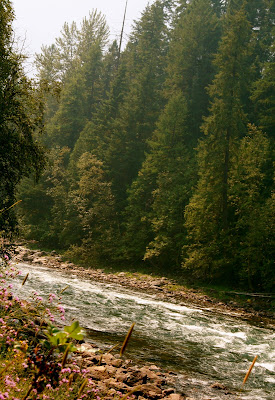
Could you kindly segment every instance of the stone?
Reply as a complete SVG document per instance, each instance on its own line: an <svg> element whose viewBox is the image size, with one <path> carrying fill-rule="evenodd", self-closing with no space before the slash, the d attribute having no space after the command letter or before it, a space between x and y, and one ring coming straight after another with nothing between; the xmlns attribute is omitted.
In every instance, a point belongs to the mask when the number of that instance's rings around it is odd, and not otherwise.
<svg viewBox="0 0 275 400"><path fill-rule="evenodd" d="M93 378L93 379L102 381L104 379L108 378L108 374L106 370L106 367L102 366L90 366L92 367L87 367L88 375Z"/></svg>
<svg viewBox="0 0 275 400"><path fill-rule="evenodd" d="M218 382L216 382L210 386L212 387L210 388L221 390L226 390L226 387L222 384Z"/></svg>
<svg viewBox="0 0 275 400"><path fill-rule="evenodd" d="M156 386L152 384L142 384L144 385L140 385L140 391L144 394L142 395L148 396L149 394L150 391L152 396L152 393L155 393L156 395L160 395L162 394L162 390ZM175 399L170 399L173 400L177 400Z"/></svg>
<svg viewBox="0 0 275 400"><path fill-rule="evenodd" d="M123 382L130 386L134 386L136 384L146 384L147 382L147 374L142 372L141 370L135 370L137 371L129 372L127 373Z"/></svg>
<svg viewBox="0 0 275 400"><path fill-rule="evenodd" d="M113 388L117 391L126 392L128 392L132 389L129 386L122 382L118 382L117 380L113 378L108 378L110 379L106 379L105 382L106 386L109 387Z"/></svg>
<svg viewBox="0 0 275 400"><path fill-rule="evenodd" d="M147 375L147 378L150 380L154 380L158 379L158 375L154 372L152 371L150 367L142 367L141 369L140 367L140 372L145 375Z"/></svg>
<svg viewBox="0 0 275 400"><path fill-rule="evenodd" d="M175 392L175 389L173 388L168 388L163 391L164 395L168 396L169 395Z"/></svg>
<svg viewBox="0 0 275 400"><path fill-rule="evenodd" d="M181 394L175 393L174 393L170 394L170 395L166 397L165 396L163 400L165 399L166 400L184 400L184 398Z"/></svg>

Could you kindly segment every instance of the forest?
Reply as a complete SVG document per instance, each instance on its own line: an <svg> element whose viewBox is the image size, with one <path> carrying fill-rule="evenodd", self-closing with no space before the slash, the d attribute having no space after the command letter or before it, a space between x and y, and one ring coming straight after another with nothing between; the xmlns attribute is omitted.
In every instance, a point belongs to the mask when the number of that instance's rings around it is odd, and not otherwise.
<svg viewBox="0 0 275 400"><path fill-rule="evenodd" d="M6 211L0 215L0 228L4 233L13 232L28 240L35 240L42 246L62 252L68 257L88 267L98 267L102 265L128 265L173 272L190 282L225 284L258 292L275 292L274 242L275 234L274 151L275 73L274 46L274 0L157 0L144 10L140 18L133 24L131 33L122 49L117 41L112 42L106 20L99 10L93 10L79 24L66 22L52 46L43 46L35 61L37 72L36 79L30 80L23 71L24 57L13 48L12 31L13 12L9 1L0 2L0 51L1 59L0 82L0 209ZM20 204L7 210L19 199Z"/></svg>

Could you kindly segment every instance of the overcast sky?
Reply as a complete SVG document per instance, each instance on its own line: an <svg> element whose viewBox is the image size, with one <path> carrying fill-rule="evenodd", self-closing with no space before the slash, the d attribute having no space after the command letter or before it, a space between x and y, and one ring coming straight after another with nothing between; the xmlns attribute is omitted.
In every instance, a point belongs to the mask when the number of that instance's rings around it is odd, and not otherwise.
<svg viewBox="0 0 275 400"><path fill-rule="evenodd" d="M89 15L89 11L96 9L102 12L105 16L109 25L112 39L119 36L122 24L126 0L12 0L15 12L16 19L14 23L14 27L18 36L25 40L25 51L31 56L39 52L42 44L52 44L57 36L58 37L64 22L69 22L76 21L78 24L84 17ZM139 19L147 4L152 4L153 0L128 0L128 6L125 25L125 39L130 32L133 19Z"/></svg>

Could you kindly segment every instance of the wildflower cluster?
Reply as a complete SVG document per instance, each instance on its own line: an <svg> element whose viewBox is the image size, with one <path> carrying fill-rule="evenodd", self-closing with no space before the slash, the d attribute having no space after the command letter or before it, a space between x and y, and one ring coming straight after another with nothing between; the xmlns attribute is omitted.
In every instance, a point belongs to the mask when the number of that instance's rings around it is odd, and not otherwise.
<svg viewBox="0 0 275 400"><path fill-rule="evenodd" d="M93 400L100 400L104 397L104 393L100 392L97 385L89 376L89 371L79 366L69 354L76 350L75 343L83 339L82 330L77 320L70 325L58 329L54 324L56 319L65 321L65 311L61 304L61 294L50 293L46 301L37 292L33 292L30 302L20 300L12 292L11 278L17 277L20 273L10 262L10 257L4 251L1 258L0 276L0 400L78 400L82 399ZM116 400L127 398L127 400L133 399L135 396L126 396L120 392L113 389L112 397ZM28 278L28 274L22 282L23 286ZM126 336L129 340L130 333Z"/></svg>
<svg viewBox="0 0 275 400"><path fill-rule="evenodd" d="M37 292L33 292L32 299L35 303L35 308L31 302L21 301L11 292L12 288L10 280L20 274L10 262L10 255L3 251L0 255L1 266L0 271L0 394L0 400L58 399L95 398L94 385L91 379L86 378L86 371L79 368L76 363L72 363L73 368L65 366L69 352L75 349L72 343L73 340L79 340L83 338L81 328L76 320L71 326L64 327L63 331L52 325L57 314L61 320L65 321L65 311L60 303L61 297L53 293L48 296L48 307L45 306L43 299Z"/></svg>

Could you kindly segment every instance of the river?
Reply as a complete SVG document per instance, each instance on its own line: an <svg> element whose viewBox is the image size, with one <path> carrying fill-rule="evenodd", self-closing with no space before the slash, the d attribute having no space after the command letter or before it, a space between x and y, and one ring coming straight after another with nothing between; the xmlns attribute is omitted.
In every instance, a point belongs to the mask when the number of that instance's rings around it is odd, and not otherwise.
<svg viewBox="0 0 275 400"><path fill-rule="evenodd" d="M240 398L250 400L275 400L275 331L242 320L205 309L200 309L188 304L184 306L158 300L157 295L148 295L113 284L100 283L82 279L74 275L69 275L56 270L21 263L16 266L22 271L22 276L13 280L13 292L28 300L35 290L46 299L50 293L57 293L67 286L62 296L62 303L66 311L66 323L70 323L73 318L79 320L82 327L86 328L88 338L100 346L110 347L122 341L133 321L136 325L126 355L136 361L155 363L165 369L174 371L183 378L188 376L199 387L206 387L215 382L220 382L231 390L238 390L247 371L255 355L258 355L258 360ZM29 276L24 286L22 286L22 279L29 271Z"/></svg>

